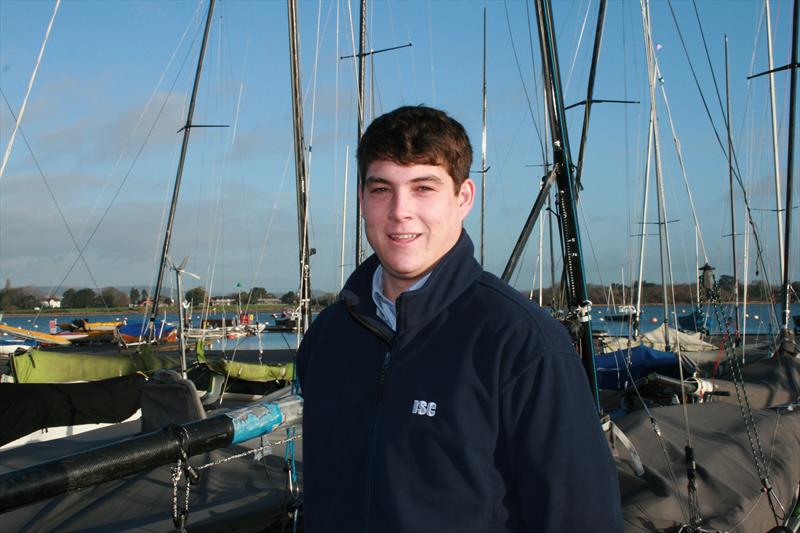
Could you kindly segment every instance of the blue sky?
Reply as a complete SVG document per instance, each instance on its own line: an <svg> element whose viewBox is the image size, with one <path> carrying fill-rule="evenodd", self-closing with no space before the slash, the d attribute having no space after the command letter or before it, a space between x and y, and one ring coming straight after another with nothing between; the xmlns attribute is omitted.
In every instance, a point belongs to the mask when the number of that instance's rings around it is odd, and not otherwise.
<svg viewBox="0 0 800 533"><path fill-rule="evenodd" d="M16 286L152 285L181 138L177 133L184 120L207 3L195 1L73 1L60 5L21 128L31 148L18 136L0 188L0 276ZM257 285L279 292L296 289L298 276L286 3L224 0L218 3L197 104L195 124L225 124L231 127L193 130L170 254L178 260L189 255L188 268L216 293ZM482 10L488 8L488 77L487 269L500 274L539 188L541 151L526 97L526 90L538 125L542 129L538 48L534 7L521 1L470 2L369 2L369 43L373 50L410 43L414 46L375 56L370 67L369 117L400 105L422 103L443 108L466 126L476 150L474 168L480 167ZM580 209L589 282L594 283L631 279L637 258L643 168L649 107L639 2L609 2L595 98L641 100L640 105L598 105L593 108ZM350 149L345 277L352 270L356 108L353 61L337 57L352 54L352 35L357 39L358 3L303 1L299 8L306 135L311 144L312 276L314 288L337 291L340 275L341 217L346 148ZM724 98L723 36L728 33L734 142L753 208L774 209L767 79L746 82L747 74L767 69L763 1L704 2L698 8L714 69ZM731 272L727 163L713 136L666 3L655 2L650 15L666 89L710 261L723 273ZM47 1L0 0L0 88L15 114L19 109L55 3ZM554 2L562 73L567 104L584 99L598 2ZM659 103L665 190L676 280L695 278L694 230L663 101ZM723 121L691 2L675 1L673 6L718 129ZM780 0L771 4L776 66L788 63L792 3ZM778 280L774 212L754 211L773 284ZM782 173L785 181L788 74L776 75ZM537 228L515 283L520 289L532 286L538 243ZM644 279L659 282L658 246L654 239L648 240ZM5 100L0 100L0 149L6 149L14 123ZM577 159L582 109L568 111L573 158ZM477 246L479 214L476 208L465 223ZM737 233L744 233L742 199L737 192ZM70 232L85 251L79 262ZM545 286L550 282L545 256Z"/></svg>

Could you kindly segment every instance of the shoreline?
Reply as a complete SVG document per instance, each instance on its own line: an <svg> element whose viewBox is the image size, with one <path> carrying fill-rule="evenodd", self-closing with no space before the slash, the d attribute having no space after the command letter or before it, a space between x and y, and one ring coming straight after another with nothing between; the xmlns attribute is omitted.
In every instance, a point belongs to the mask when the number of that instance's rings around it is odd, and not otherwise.
<svg viewBox="0 0 800 533"><path fill-rule="evenodd" d="M94 316L103 316L114 315L129 316L144 315L141 311L133 309L117 308L106 310L93 308L84 310L78 309L48 309L39 311L26 310L0 311L0 316L7 316L22 317L42 315L54 316L63 315L73 316L77 315L89 317ZM246 313L274 313L294 306L279 304L265 304L247 308ZM236 310L222 310L212 309L209 314L236 314ZM169 314L177 314L177 306L161 307ZM770 302L762 301L750 301L747 305L770 305ZM643 303L641 307L658 306L664 306L659 302L654 303ZM687 302L677 302L675 306L691 306L694 304ZM599 305L593 305L593 309L606 308L610 310L611 306ZM318 313L323 307L312 307L312 312ZM732 301L720 302L720 305L734 305Z"/></svg>
<svg viewBox="0 0 800 533"><path fill-rule="evenodd" d="M63 315L76 316L76 315L89 317L94 316L106 316L110 315L131 316L143 316L142 311L134 309L118 308L114 308L106 310L93 308L84 310L79 308L67 309L52 309L48 308L39 311L31 310L0 311L0 315L7 317L13 316L17 317L36 316L54 316ZM253 313L271 313L278 312L287 308L293 308L292 305L265 304L249 308L242 312ZM213 308L208 314L216 314L237 315L237 310L218 310ZM169 306L160 308L170 314L177 314L177 306ZM311 312L318 312L321 308L314 307Z"/></svg>

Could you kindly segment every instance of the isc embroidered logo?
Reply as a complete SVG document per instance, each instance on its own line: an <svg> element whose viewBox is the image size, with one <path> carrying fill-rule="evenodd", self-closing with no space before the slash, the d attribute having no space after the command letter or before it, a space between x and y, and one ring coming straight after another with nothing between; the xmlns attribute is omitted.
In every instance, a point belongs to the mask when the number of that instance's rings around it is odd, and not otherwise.
<svg viewBox="0 0 800 533"><path fill-rule="evenodd" d="M422 400L415 400L412 409L412 414L426 415L430 417L434 417L436 413L437 404L434 402L429 402Z"/></svg>

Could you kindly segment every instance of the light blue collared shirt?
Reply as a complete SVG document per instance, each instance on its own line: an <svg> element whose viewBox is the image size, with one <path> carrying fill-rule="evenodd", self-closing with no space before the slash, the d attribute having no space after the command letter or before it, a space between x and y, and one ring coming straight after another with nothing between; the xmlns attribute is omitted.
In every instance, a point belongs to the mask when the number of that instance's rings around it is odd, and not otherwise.
<svg viewBox="0 0 800 533"><path fill-rule="evenodd" d="M378 316L384 322L394 331L396 331L396 304L384 295L383 288L383 266L379 264L374 273L372 283L372 296L375 303ZM431 275L431 272L429 272L405 291L402 292L409 292L421 288Z"/></svg>

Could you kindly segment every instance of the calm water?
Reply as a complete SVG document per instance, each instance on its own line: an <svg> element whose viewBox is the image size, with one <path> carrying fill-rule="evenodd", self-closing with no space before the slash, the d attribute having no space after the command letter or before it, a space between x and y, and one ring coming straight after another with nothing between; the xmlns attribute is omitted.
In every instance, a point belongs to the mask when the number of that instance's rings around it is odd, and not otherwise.
<svg viewBox="0 0 800 533"><path fill-rule="evenodd" d="M4 316L1 322L10 326L40 331L49 333L51 320L55 320L58 323L68 323L76 319L87 318L91 321L98 322L127 319L128 323L140 322L147 319L140 313L130 313L86 316L78 314L51 315L44 311L38 317L30 316ZM214 342L211 346L212 350L257 349L276 349L297 348L297 334L273 332L258 336L246 337L234 340L223 339ZM275 325L270 313L253 313L255 321ZM166 320L170 323L177 324L177 314L167 313ZM201 319L200 314L192 314L193 324L199 324ZM222 314L210 314L208 318L215 319L222 318ZM230 321L233 319L233 314L227 314L226 319Z"/></svg>
<svg viewBox="0 0 800 533"><path fill-rule="evenodd" d="M266 332L259 336L249 337L233 340L223 339L214 343L212 349L232 350L237 349L270 349L295 348L297 344L297 335L288 333ZM745 327L748 335L771 335L776 333L779 327L771 317L770 308L765 304L751 304L747 306ZM82 315L52 315L44 312L37 317L29 316L5 316L2 321L7 325L46 332L50 332L50 321L55 320L61 323L66 323L79 318L86 318ZM601 305L592 309L592 322L594 330L605 330L611 335L627 335L628 326L626 322L604 321L603 317L614 310ZM657 328L663 320L663 306L643 306L641 332ZM107 321L127 318L129 323L143 320L142 314L136 313L110 315L95 315L87 318L93 321ZM255 316L256 321L275 324L269 313L260 313ZM733 305L728 305L720 307L720 313L727 318L733 314ZM688 314L692 309L688 306L678 306L677 311L679 316ZM792 315L800 315L800 304L792 304ZM177 315L167 313L167 321L173 323L177 322ZM193 315L194 324L200 323L200 315ZM212 314L208 318L222 318L219 314ZM228 315L229 320L233 315Z"/></svg>

